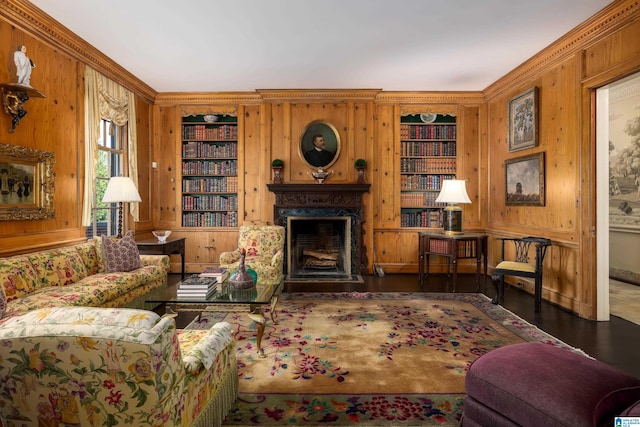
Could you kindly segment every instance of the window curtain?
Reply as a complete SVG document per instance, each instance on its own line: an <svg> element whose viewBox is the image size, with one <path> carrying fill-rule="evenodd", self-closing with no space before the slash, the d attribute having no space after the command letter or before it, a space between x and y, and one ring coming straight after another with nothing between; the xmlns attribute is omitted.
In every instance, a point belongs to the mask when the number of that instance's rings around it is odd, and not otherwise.
<svg viewBox="0 0 640 427"><path fill-rule="evenodd" d="M137 137L135 98L134 94L113 81L103 76L89 67L85 67L85 99L86 103L85 114L85 172L84 193L82 222L83 226L91 226L91 216L92 202L94 198L94 183L96 178L95 174L98 158L98 141L100 134L100 119L110 120L118 126L123 126L128 123L128 146L124 154L128 156L128 174L138 188L137 153ZM139 221L139 208L137 203L129 203L130 212L135 222Z"/></svg>

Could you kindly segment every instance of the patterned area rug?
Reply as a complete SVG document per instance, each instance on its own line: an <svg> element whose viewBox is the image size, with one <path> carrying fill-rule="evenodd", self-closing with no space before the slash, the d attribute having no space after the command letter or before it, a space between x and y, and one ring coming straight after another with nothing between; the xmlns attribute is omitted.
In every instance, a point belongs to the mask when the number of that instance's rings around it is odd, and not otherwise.
<svg viewBox="0 0 640 427"><path fill-rule="evenodd" d="M499 347L525 341L539 341L558 346L569 347L501 307L494 305L483 294L380 293L296 293L283 295L276 308L276 325L269 318L262 342L267 358L257 358L254 323L244 314L229 314L223 318L234 326L240 375L240 396L223 425L387 425L399 426L422 425L457 426L463 410L465 392L464 377L470 363L482 354ZM221 315L204 315L187 328L206 328L221 319Z"/></svg>

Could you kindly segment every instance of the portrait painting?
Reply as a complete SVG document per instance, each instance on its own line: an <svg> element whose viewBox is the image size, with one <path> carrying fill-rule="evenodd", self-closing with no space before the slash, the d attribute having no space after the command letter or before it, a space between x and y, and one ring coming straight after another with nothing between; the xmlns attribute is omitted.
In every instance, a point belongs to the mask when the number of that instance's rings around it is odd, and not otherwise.
<svg viewBox="0 0 640 427"><path fill-rule="evenodd" d="M331 124L321 121L314 121L305 127L300 140L299 151L302 159L312 168L326 168L332 165L337 160L340 150L340 140L338 132Z"/></svg>

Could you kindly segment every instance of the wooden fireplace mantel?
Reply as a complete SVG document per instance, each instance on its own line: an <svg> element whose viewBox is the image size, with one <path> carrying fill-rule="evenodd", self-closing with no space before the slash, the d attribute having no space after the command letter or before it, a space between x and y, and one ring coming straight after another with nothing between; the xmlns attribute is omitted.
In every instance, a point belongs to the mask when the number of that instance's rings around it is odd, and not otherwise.
<svg viewBox="0 0 640 427"><path fill-rule="evenodd" d="M348 208L360 208L362 205L362 194L368 192L370 187L369 183L357 184L324 184L311 183L307 184L267 184L268 189L276 195L275 207L293 208L302 207L311 208L334 207L338 206Z"/></svg>

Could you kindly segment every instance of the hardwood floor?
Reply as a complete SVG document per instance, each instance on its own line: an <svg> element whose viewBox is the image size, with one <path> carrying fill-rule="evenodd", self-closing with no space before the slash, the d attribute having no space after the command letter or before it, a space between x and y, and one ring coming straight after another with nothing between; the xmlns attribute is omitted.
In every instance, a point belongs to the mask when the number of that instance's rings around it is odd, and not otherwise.
<svg viewBox="0 0 640 427"><path fill-rule="evenodd" d="M600 322L583 319L564 309L543 301L540 313L534 313L534 301L532 295L514 287L507 287L505 291L505 300L503 306L523 319L572 346L580 349L591 356L632 374L640 378L640 325L612 316L609 322ZM364 284L303 284L285 285L284 292L445 292L450 291L449 279L443 274L430 274L421 288L416 274L388 274L382 277L372 276L364 276ZM457 292L475 292L475 274L461 274L458 279ZM481 283L480 290L490 297L494 297L494 288L489 278L486 279L486 290ZM171 274L170 283L174 284L180 279L180 274Z"/></svg>

